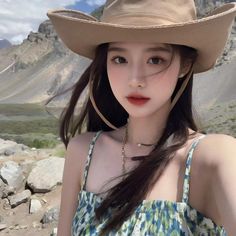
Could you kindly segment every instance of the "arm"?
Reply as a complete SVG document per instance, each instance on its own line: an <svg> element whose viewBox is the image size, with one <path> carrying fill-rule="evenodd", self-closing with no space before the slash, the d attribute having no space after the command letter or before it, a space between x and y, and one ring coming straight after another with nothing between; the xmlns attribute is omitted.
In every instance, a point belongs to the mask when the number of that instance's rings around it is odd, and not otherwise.
<svg viewBox="0 0 236 236"><path fill-rule="evenodd" d="M78 199L78 194L80 190L81 175L86 159L86 154L88 146L88 142L86 142L85 135L81 135L71 139L68 145L66 153L64 169L63 174L62 188L61 197L60 212L59 216L58 231L57 236L71 236L71 228L73 217L75 213L77 207Z"/></svg>
<svg viewBox="0 0 236 236"><path fill-rule="evenodd" d="M216 201L217 206L220 212L220 216L222 220L222 223L225 229L226 229L227 235L231 236L236 235L236 139L232 137L225 135L221 135L216 139L215 146L215 150L214 167L211 186L212 186L212 194Z"/></svg>

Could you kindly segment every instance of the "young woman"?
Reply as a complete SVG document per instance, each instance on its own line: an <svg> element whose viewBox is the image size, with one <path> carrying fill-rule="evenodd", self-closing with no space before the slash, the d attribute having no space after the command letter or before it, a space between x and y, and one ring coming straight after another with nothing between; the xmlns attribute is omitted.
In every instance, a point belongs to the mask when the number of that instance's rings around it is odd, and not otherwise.
<svg viewBox="0 0 236 236"><path fill-rule="evenodd" d="M67 149L63 180L58 236L81 235L149 235L228 235L232 236L236 234L236 141L233 137L221 134L203 134L197 128L192 113L192 90L193 74L208 70L213 67L224 47L236 12L236 4L232 3L218 8L207 17L197 20L194 0L165 1L161 0L108 0L105 5L101 21L81 12L65 10L56 10L48 13L59 35L68 48L81 55L92 59L91 63L74 87L73 93L67 109L62 113L61 137ZM89 92L78 118L74 113L77 102L83 92Z"/></svg>

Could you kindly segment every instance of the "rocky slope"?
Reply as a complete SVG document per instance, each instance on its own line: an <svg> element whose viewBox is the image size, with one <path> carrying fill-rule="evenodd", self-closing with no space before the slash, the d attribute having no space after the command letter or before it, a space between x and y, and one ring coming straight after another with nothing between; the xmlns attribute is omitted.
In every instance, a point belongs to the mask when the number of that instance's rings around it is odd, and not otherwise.
<svg viewBox="0 0 236 236"><path fill-rule="evenodd" d="M0 103L38 103L44 101L56 93L71 86L78 78L85 68L89 60L80 57L70 52L58 41L57 37L49 21L46 21L39 26L39 31L36 33L31 32L26 40L19 46L14 46L9 48L1 49L0 58Z"/></svg>
<svg viewBox="0 0 236 236"><path fill-rule="evenodd" d="M21 45L8 48L0 49L0 103L37 103L44 102L53 95L73 85L90 62L88 59L76 55L65 48L58 38L50 22L51 21L44 21L39 27L38 32L31 32ZM219 60L218 65L231 60L236 54L236 47L235 26L231 37L228 43L225 52L221 59ZM222 1L211 1L197 0L199 14L204 15L207 10L211 7L211 9ZM68 93L54 100L63 105L68 98L69 93ZM102 11L102 7L100 7L92 14L99 18Z"/></svg>
<svg viewBox="0 0 236 236"><path fill-rule="evenodd" d="M233 0L195 0L197 7L198 16L201 18L208 14L211 10L225 3L227 3L236 2ZM218 62L218 65L220 65L226 62L231 60L236 54L236 23L234 23L232 32L231 33L230 37L226 46L224 52L222 56Z"/></svg>
<svg viewBox="0 0 236 236"><path fill-rule="evenodd" d="M231 135L236 137L236 95L235 91L236 87L235 73L236 63L236 57L228 63L222 66L220 66L209 72L199 74L195 76L194 83L193 98L196 115L200 123L199 124L203 129L205 131L211 133L223 133Z"/></svg>

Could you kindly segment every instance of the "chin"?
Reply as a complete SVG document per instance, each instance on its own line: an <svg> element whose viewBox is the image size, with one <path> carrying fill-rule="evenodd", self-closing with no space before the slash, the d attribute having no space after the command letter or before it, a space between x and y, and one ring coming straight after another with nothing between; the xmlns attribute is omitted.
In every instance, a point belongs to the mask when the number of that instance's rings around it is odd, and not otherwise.
<svg viewBox="0 0 236 236"><path fill-rule="evenodd" d="M137 118L145 118L150 117L154 115L157 115L159 110L151 111L150 109L149 111L145 110L139 110L138 112L137 108L134 112L134 109L132 112L131 109L128 110L126 110L130 117Z"/></svg>

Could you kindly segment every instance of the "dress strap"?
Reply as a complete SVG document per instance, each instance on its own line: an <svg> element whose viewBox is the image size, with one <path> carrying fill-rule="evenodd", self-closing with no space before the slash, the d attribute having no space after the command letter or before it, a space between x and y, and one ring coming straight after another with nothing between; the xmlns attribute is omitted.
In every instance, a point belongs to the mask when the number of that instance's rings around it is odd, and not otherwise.
<svg viewBox="0 0 236 236"><path fill-rule="evenodd" d="M85 165L83 177L81 181L81 190L85 190L85 188L87 180L88 172L90 165L91 160L93 151L95 144L96 141L99 136L102 132L101 130L95 133L97 134L94 135L92 140L91 140L88 153L86 163Z"/></svg>
<svg viewBox="0 0 236 236"><path fill-rule="evenodd" d="M184 202L188 204L189 197L190 181L190 173L191 165L193 154L194 151L200 140L206 136L207 135L203 135L194 140L191 146L187 156L186 165L185 173L184 177L183 190L182 202Z"/></svg>

